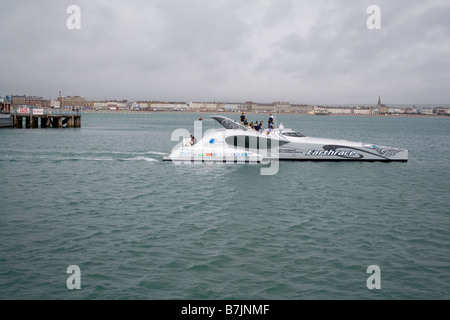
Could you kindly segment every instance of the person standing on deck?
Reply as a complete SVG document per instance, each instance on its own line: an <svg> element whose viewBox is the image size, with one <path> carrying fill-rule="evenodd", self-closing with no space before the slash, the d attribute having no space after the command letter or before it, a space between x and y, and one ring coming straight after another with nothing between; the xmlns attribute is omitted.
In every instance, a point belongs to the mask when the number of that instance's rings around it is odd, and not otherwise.
<svg viewBox="0 0 450 320"><path fill-rule="evenodd" d="M269 123L273 123L274 122L274 118L271 112L269 115Z"/></svg>
<svg viewBox="0 0 450 320"><path fill-rule="evenodd" d="M241 123L242 124L244 124L244 122L246 118L244 113L243 111L240 117Z"/></svg>

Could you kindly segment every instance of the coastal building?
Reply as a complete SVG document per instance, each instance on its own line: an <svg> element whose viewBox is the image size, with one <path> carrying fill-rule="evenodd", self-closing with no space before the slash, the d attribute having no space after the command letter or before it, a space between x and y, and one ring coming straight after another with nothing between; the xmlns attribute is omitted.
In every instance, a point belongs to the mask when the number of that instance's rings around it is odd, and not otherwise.
<svg viewBox="0 0 450 320"><path fill-rule="evenodd" d="M378 107L378 112L381 116L382 115L388 114L388 108L385 106L381 106L383 107Z"/></svg>
<svg viewBox="0 0 450 320"><path fill-rule="evenodd" d="M216 112L224 112L225 110L225 104L223 103L217 103L216 106Z"/></svg>
<svg viewBox="0 0 450 320"><path fill-rule="evenodd" d="M292 104L291 103L290 108L291 113L302 114L308 114L308 112L312 111L313 107L313 106L306 105Z"/></svg>
<svg viewBox="0 0 450 320"><path fill-rule="evenodd" d="M11 100L11 105L15 107L21 107L23 106L41 108L50 108L52 105L52 101L54 101L55 100L47 99L43 99L42 97L38 96L28 96L24 95L20 96L16 95L12 95L7 97Z"/></svg>
<svg viewBox="0 0 450 320"><path fill-rule="evenodd" d="M134 111L140 110L140 106L138 102L132 102L129 106L130 110L136 110Z"/></svg>
<svg viewBox="0 0 450 320"><path fill-rule="evenodd" d="M290 103L286 102L261 103L256 103L251 101L247 101L241 108L242 110L251 111L259 113L277 112L288 113L291 111L291 107Z"/></svg>
<svg viewBox="0 0 450 320"><path fill-rule="evenodd" d="M93 102L93 108L97 110L122 110L128 108L128 104L127 100L118 101L116 100L112 100L110 101L99 101Z"/></svg>
<svg viewBox="0 0 450 320"><path fill-rule="evenodd" d="M149 107L150 110L157 111L186 111L188 108L186 104L182 102L152 102Z"/></svg>
<svg viewBox="0 0 450 320"><path fill-rule="evenodd" d="M395 108L389 107L387 113L390 114L402 114L406 113L406 109L400 108Z"/></svg>
<svg viewBox="0 0 450 320"><path fill-rule="evenodd" d="M150 109L154 111L169 111L174 109L174 105L172 103L162 102L157 102L155 103L151 103L151 105Z"/></svg>
<svg viewBox="0 0 450 320"><path fill-rule="evenodd" d="M372 115L373 113L373 108L367 107L363 107L357 106L357 107L353 109L353 114L358 115Z"/></svg>
<svg viewBox="0 0 450 320"><path fill-rule="evenodd" d="M388 108L386 105L381 103L381 98L379 95L379 97L376 108L378 109L378 114L383 115L388 114L389 109Z"/></svg>
<svg viewBox="0 0 450 320"><path fill-rule="evenodd" d="M188 105L188 110L193 111L200 111L202 109L203 105L203 103L197 102L190 102Z"/></svg>
<svg viewBox="0 0 450 320"><path fill-rule="evenodd" d="M274 104L274 108L275 112L288 113L290 113L291 109L291 106L289 102L275 102Z"/></svg>
<svg viewBox="0 0 450 320"><path fill-rule="evenodd" d="M440 107L436 107L434 108L433 109L433 113L437 115L444 115L446 114L446 110L448 109Z"/></svg>
<svg viewBox="0 0 450 320"><path fill-rule="evenodd" d="M275 109L273 104L269 104L257 103L247 102L246 104L248 112L249 111L264 113L270 112Z"/></svg>
<svg viewBox="0 0 450 320"><path fill-rule="evenodd" d="M50 108L51 106L51 100L49 99L43 99L42 102L42 107L45 108Z"/></svg>
<svg viewBox="0 0 450 320"><path fill-rule="evenodd" d="M332 106L326 108L328 111L330 115L349 115L353 114L353 108L340 106Z"/></svg>
<svg viewBox="0 0 450 320"><path fill-rule="evenodd" d="M208 103L204 103L204 105L203 110L209 112L216 112L218 109L219 108L218 103L212 102L206 102Z"/></svg>
<svg viewBox="0 0 450 320"><path fill-rule="evenodd" d="M314 106L310 112L309 110L309 114L312 115L327 115L331 114L331 113L330 109L325 108L320 106Z"/></svg>
<svg viewBox="0 0 450 320"><path fill-rule="evenodd" d="M29 106L42 107L43 105L43 101L42 97L34 96L25 96L25 105Z"/></svg>
<svg viewBox="0 0 450 320"><path fill-rule="evenodd" d="M421 114L426 115L433 115L433 109L429 108L422 108L421 110Z"/></svg>
<svg viewBox="0 0 450 320"><path fill-rule="evenodd" d="M6 98L0 98L0 113L10 113L11 111L11 100L9 96L4 97Z"/></svg>
<svg viewBox="0 0 450 320"><path fill-rule="evenodd" d="M60 93L58 99L44 99L39 96L13 95L7 96L10 102L9 106L15 108L25 107L48 108L83 108L101 110L121 110L176 111L211 112L223 112L280 113L324 115L361 115L365 116L378 115L425 115L446 116L450 115L450 108L446 107L428 107L426 108L413 106L405 108L403 107L389 107L381 103L381 96L378 97L378 101L376 107L358 106L354 107L346 106L315 106L304 104L293 104L286 102L259 103L251 101L246 101L245 103L231 102L192 102L188 103L182 102L150 101L135 101L131 103L125 100L86 101L84 97L80 96L64 96Z"/></svg>
<svg viewBox="0 0 450 320"><path fill-rule="evenodd" d="M224 111L229 112L238 112L240 109L240 104L234 103L225 103L224 106Z"/></svg>
<svg viewBox="0 0 450 320"><path fill-rule="evenodd" d="M26 96L24 95L18 96L20 95L11 95L11 105L15 107L19 106L23 106L26 105Z"/></svg>
<svg viewBox="0 0 450 320"><path fill-rule="evenodd" d="M85 100L85 106L84 104L85 109L93 109L95 101L91 100Z"/></svg>
<svg viewBox="0 0 450 320"><path fill-rule="evenodd" d="M191 111L204 112L216 112L218 108L218 104L214 102L191 102L187 105L187 109Z"/></svg>
<svg viewBox="0 0 450 320"><path fill-rule="evenodd" d="M358 107L352 108L352 114L356 115L361 116L369 115L370 114L370 110L369 108L357 106Z"/></svg>
<svg viewBox="0 0 450 320"><path fill-rule="evenodd" d="M81 96L61 96L61 94L58 98L59 103L61 108L71 108L75 107L77 108L84 107L85 105L85 98Z"/></svg>
<svg viewBox="0 0 450 320"><path fill-rule="evenodd" d="M136 101L134 105L135 110L141 110L145 111L149 109L150 103L149 103L146 101Z"/></svg>

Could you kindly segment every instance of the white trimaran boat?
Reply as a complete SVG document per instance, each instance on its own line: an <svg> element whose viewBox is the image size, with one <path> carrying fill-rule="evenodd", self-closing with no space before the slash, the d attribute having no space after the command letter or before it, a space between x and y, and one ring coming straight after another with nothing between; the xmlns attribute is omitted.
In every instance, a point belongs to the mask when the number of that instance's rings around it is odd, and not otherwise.
<svg viewBox="0 0 450 320"><path fill-rule="evenodd" d="M182 142L174 147L170 155L162 159L166 161L205 161L228 162L258 162L268 160L288 160L325 161L408 161L408 150L404 149L360 142L312 137L305 136L293 130L285 128L282 124L272 130L256 131L224 116L215 115L210 117L221 124L223 128L205 132L204 136L192 145L190 138L184 138Z"/></svg>

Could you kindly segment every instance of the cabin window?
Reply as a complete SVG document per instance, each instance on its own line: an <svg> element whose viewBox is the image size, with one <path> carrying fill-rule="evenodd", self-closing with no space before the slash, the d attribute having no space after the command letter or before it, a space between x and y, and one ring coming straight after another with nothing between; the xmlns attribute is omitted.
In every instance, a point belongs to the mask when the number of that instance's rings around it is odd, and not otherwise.
<svg viewBox="0 0 450 320"><path fill-rule="evenodd" d="M284 136L297 137L305 137L305 136L297 132L284 132L282 133Z"/></svg>
<svg viewBox="0 0 450 320"><path fill-rule="evenodd" d="M226 139L226 142L229 144L239 148L245 148L246 150L253 149L262 149L271 148L271 139L265 138L266 137L244 136L234 136Z"/></svg>

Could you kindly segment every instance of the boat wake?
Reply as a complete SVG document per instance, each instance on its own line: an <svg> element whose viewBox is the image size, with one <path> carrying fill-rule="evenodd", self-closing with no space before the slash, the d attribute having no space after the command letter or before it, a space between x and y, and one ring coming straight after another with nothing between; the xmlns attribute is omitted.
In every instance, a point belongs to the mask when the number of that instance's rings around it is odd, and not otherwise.
<svg viewBox="0 0 450 320"><path fill-rule="evenodd" d="M49 161L50 162L62 162L105 161L135 161L158 162L162 160L157 157L151 157L148 152L116 152L99 152L63 153L60 152L56 153L49 153L33 154L33 155L26 153L4 154L0 156L0 161L8 161L33 163ZM156 156L159 153L155 153Z"/></svg>
<svg viewBox="0 0 450 320"><path fill-rule="evenodd" d="M143 156L137 156L137 157L122 159L122 161L142 161L142 160L150 162L157 162L160 160L152 158Z"/></svg>
<svg viewBox="0 0 450 320"><path fill-rule="evenodd" d="M168 155L168 153L162 152L153 151L149 151L145 153L149 154L162 155Z"/></svg>

